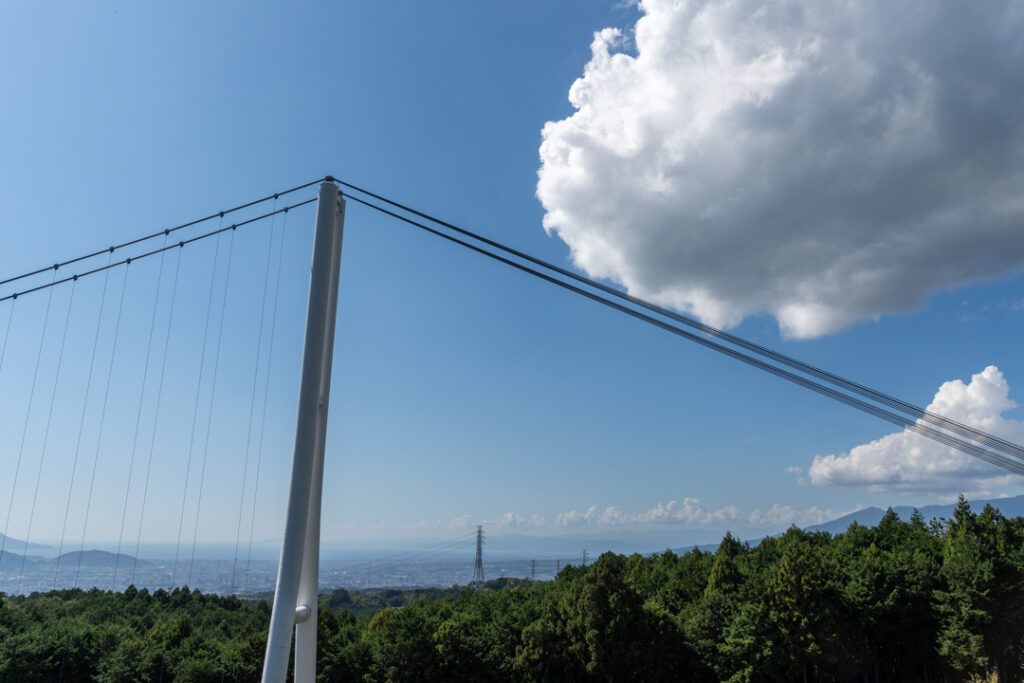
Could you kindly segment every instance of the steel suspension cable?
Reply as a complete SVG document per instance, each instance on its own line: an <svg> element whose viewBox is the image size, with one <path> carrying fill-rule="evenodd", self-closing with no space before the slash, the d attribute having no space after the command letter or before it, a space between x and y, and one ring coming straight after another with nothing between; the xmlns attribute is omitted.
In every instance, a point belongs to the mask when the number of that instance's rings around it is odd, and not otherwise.
<svg viewBox="0 0 1024 683"><path fill-rule="evenodd" d="M611 300L540 271L428 226L367 201L349 195L347 198L442 238L614 309L774 375L865 412L1013 472L1024 475L1024 464L987 450L977 445L920 424L906 416L899 415L750 356L712 340L704 338L637 310Z"/></svg>
<svg viewBox="0 0 1024 683"><path fill-rule="evenodd" d="M249 412L246 435L246 442L236 529L236 534L229 594L234 595L235 591L242 523L250 457L250 451L256 393L259 370L268 287L276 221L272 219L268 237L267 251L257 339ZM236 660L234 668L234 681L238 682L238 661ZM221 681L223 683L224 675L222 674ZM237 639L241 634L235 634Z"/></svg>
<svg viewBox="0 0 1024 683"><path fill-rule="evenodd" d="M234 230L229 234L229 245L226 272L221 304L212 378L201 467L191 554L189 564L188 582L191 583L193 571L203 495L213 414L216 394L219 365L223 335L223 330L230 279L234 244Z"/></svg>
<svg viewBox="0 0 1024 683"><path fill-rule="evenodd" d="M88 491L80 544L75 575L74 587L78 587L81 568L84 552L84 545L86 537L97 471L101 454L102 442L107 412L111 382L114 369L118 342L120 333L129 269L125 268L116 316L107 376L100 416L96 446Z"/></svg>
<svg viewBox="0 0 1024 683"><path fill-rule="evenodd" d="M546 261L388 198L342 180L335 180L339 184L446 228L571 279L669 318L709 335L723 339L735 345L840 387L846 390L886 405L1015 457L1024 458L1024 447L871 388L701 322L690 317L646 301L598 281Z"/></svg>
<svg viewBox="0 0 1024 683"><path fill-rule="evenodd" d="M0 373L2 373L3 365L5 357L11 329L15 304L15 300L13 299L9 308L8 317L4 338L3 346L0 350Z"/></svg>
<svg viewBox="0 0 1024 683"><path fill-rule="evenodd" d="M26 409L26 413L16 465L12 483L11 493L3 533L3 537L0 541L0 560L2 560L9 532L9 527L20 469L24 453L24 449L35 392L39 369L52 301L52 289L47 301L43 322L43 326L38 346L37 357ZM27 542L23 552L27 553Z"/></svg>
<svg viewBox="0 0 1024 683"><path fill-rule="evenodd" d="M84 431L85 419L93 374L103 313L105 305L107 288L109 280L109 271L105 271L99 309L96 319L96 327L94 332L89 366L83 399L70 480L61 534L55 566L53 588L56 589L60 568L75 479L81 450L82 436Z"/></svg>
<svg viewBox="0 0 1024 683"><path fill-rule="evenodd" d="M196 393L193 411L192 426L190 432L189 446L187 454L185 476L174 562L171 575L172 579L177 579L177 566L179 558L185 508L191 468L202 383L203 373L205 366L207 344L209 336L209 325L212 308L213 296L221 239L217 238L207 298L207 307L203 341L200 357L199 374L197 380Z"/></svg>
<svg viewBox="0 0 1024 683"><path fill-rule="evenodd" d="M312 186L322 182L323 178L318 179L286 190L274 193L264 197L181 224L115 245L44 267L0 280L0 286L46 272L51 269L55 271L63 267L107 253L113 253L118 250L184 229L218 218L222 219L228 215L271 200L276 200L280 197Z"/></svg>
<svg viewBox="0 0 1024 683"><path fill-rule="evenodd" d="M158 383L156 402L154 413L154 425L152 429L140 512L138 533L133 557L134 557L130 583L134 584L138 563L144 519L157 432L159 423L158 418L162 401L165 372L177 295L182 252L178 250L171 291L171 296L165 340Z"/></svg>
<svg viewBox="0 0 1024 683"><path fill-rule="evenodd" d="M257 459L254 479L253 498L247 554L245 575L243 583L243 593L248 590L249 575L251 563L256 513L265 433L266 415L273 356L283 259L283 255L286 242L288 212L285 211L282 221L281 237L279 242L278 255L275 279L275 289L272 306L266 374L265 375L257 450Z"/></svg>
<svg viewBox="0 0 1024 683"><path fill-rule="evenodd" d="M189 244L218 235L226 231L235 229L261 221L273 215L303 206L318 201L315 197L268 213L241 221L188 239L130 257L102 266L25 290L0 297L0 302L16 299L21 296L50 288L123 265L128 265L134 261L153 256L175 248L182 248Z"/></svg>
<svg viewBox="0 0 1024 683"><path fill-rule="evenodd" d="M59 348L55 376L45 425L38 469L33 494L25 540L26 551L23 556L16 592L20 593L26 563L28 555L28 547L31 540L32 530L39 489L46 457L54 405L60 380L68 331L77 283L77 281L72 284Z"/></svg>
<svg viewBox="0 0 1024 683"><path fill-rule="evenodd" d="M138 440L148 380L150 360L156 322L159 299L167 253L162 251L160 260L157 281L155 289L145 357L135 425L131 445L124 499L116 552L114 569L111 586L111 590L116 590L116 583L119 570L120 558L129 499L137 451Z"/></svg>
<svg viewBox="0 0 1024 683"><path fill-rule="evenodd" d="M263 288L261 302L254 367L247 427L240 497L236 530L236 536L230 587L230 592L234 594L240 543L246 488L248 481L248 473L258 379L263 338L264 323L273 248L275 223L272 219L268 239Z"/></svg>
<svg viewBox="0 0 1024 683"><path fill-rule="evenodd" d="M172 232L192 226L257 204L272 199L276 201L280 196L318 184L318 180L300 186L199 219L96 252L0 281L0 285L12 282L51 270L53 275L51 282L0 297L0 301L11 301L5 330L3 347L0 351L0 370L2 370L9 341L15 303L19 297L46 289L48 293L47 307L44 319L44 332L49 319L49 312L55 286L69 282L76 283L80 278L102 272L104 273L104 296L108 282L109 270L123 265L128 266L134 261L159 254L163 255L171 249L180 249L187 245L222 233L228 230L233 232L239 228L314 202L314 198L292 204L252 218L168 245L166 243L166 236ZM79 580L82 556L96 474L102 439L102 435L113 365L109 369L100 424L100 433L93 465L86 511L83 522L83 528L75 579L76 587ZM33 385L30 394L19 454L12 483L12 493L9 503L2 542L0 540L0 558L5 550L10 521L13 510L14 496L22 462L28 423L35 392L35 384L38 373L39 356L33 378ZM160 248L125 258L115 262L111 261L114 251L160 236L165 235L165 245ZM104 254L109 253L108 264L58 279L57 274L61 267ZM85 405L82 412L70 486L73 487L84 427ZM116 347L116 343L120 328L120 318L123 307L127 275L126 269L115 331L115 340L112 349L112 364ZM71 490L69 490L60 544L62 550L69 516ZM91 382L99 331L98 320L87 385L87 392ZM54 579L55 586L60 567L60 558L56 563ZM40 342L40 354L42 349L42 342Z"/></svg>

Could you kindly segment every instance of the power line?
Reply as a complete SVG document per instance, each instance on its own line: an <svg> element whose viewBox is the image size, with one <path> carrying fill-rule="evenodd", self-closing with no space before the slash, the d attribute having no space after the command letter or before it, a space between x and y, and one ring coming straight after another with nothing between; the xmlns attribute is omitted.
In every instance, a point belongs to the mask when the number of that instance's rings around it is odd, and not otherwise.
<svg viewBox="0 0 1024 683"><path fill-rule="evenodd" d="M8 295L0 298L0 302L8 300L14 300L21 296L62 284L90 275L123 265L128 265L135 261L165 252L172 249L181 248L191 243L217 235L229 230L233 230L267 218L279 213L287 212L291 210L317 201L316 197L255 217L226 226L217 229L209 232L131 257L61 279L56 279L49 283ZM51 266L56 274L56 267Z"/></svg>
<svg viewBox="0 0 1024 683"><path fill-rule="evenodd" d="M348 195L349 199L459 245L597 302L774 375L875 416L1013 472L1024 475L1024 463L1017 461L987 450L978 445L923 425L908 417L897 414L758 359L712 340L694 334L665 321L624 305L488 250L367 201Z"/></svg>
<svg viewBox="0 0 1024 683"><path fill-rule="evenodd" d="M264 197L181 224L116 245L112 246L15 276L0 280L0 286L52 270L56 271L65 266L85 260L107 253L113 253L117 250L190 227L251 207L312 186L321 182L325 179L319 178L315 180L290 189L274 193ZM332 180L329 175L327 179Z"/></svg>
<svg viewBox="0 0 1024 683"><path fill-rule="evenodd" d="M935 413L781 353L701 322L695 319L639 298L501 243L345 181L336 180L339 184L500 250L618 298L674 320L709 335L720 338L747 350L840 387L848 391L891 407L1018 458L1024 457L1024 447Z"/></svg>

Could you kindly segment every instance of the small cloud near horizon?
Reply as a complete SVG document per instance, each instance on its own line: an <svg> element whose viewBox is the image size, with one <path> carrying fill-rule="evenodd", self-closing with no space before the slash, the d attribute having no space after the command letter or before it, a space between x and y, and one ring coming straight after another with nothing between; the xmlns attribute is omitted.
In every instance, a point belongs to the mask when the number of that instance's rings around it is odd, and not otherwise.
<svg viewBox="0 0 1024 683"><path fill-rule="evenodd" d="M822 486L866 487L875 491L909 491L938 494L954 498L961 492L970 497L993 497L995 492L1019 484L1019 477L993 465L909 431L902 431L856 446L846 453L815 456L807 472L812 484ZM942 383L927 410L1017 443L1024 442L1024 422L1003 416L1018 405L1009 397L1010 386L998 367L990 365L966 383L958 379ZM801 468L795 468L798 477Z"/></svg>
<svg viewBox="0 0 1024 683"><path fill-rule="evenodd" d="M578 531L591 531L621 529L640 530L672 529L691 530L764 529L818 524L848 513L819 508L815 506L802 510L777 503L765 510L759 508L743 513L737 506L729 505L716 509L710 508L698 499L686 497L680 502L674 500L637 512L626 512L617 506L607 506L603 508L593 505L584 510L573 509L560 513L551 520L537 514L526 516L511 512L485 519L475 520L466 514L457 516L448 521L421 521L413 526L421 530L430 529L437 531L463 531L473 529L480 523L492 533L506 532L546 532L554 534Z"/></svg>

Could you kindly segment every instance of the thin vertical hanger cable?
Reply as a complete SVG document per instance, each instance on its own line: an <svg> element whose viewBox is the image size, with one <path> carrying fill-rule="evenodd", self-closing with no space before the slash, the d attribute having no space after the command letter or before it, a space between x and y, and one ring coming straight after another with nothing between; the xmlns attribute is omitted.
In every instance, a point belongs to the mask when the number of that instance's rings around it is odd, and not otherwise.
<svg viewBox="0 0 1024 683"><path fill-rule="evenodd" d="M177 580L177 567L180 554L180 548L183 529L184 516L190 477L195 435L206 355L206 349L209 336L209 325L213 299L213 294L221 242L222 238L219 234L216 243L207 299L206 319L204 325L204 334L200 358L199 374L197 380L192 422L186 462L186 467L174 561L172 567L171 577L172 582Z"/></svg>
<svg viewBox="0 0 1024 683"><path fill-rule="evenodd" d="M276 215L272 218L268 238L267 251L259 320L254 368L246 436L246 440L237 523L236 528L236 535L229 594L234 595L245 498L245 493L247 484L254 411L261 356L266 304L276 222ZM236 659L234 670L234 681L238 682L238 663ZM277 209L276 198L272 208ZM237 639L241 634L235 634ZM225 678L222 674L222 683Z"/></svg>
<svg viewBox="0 0 1024 683"><path fill-rule="evenodd" d="M167 358L177 296L182 250L178 249L171 291L171 296L165 340L161 363L154 414L154 423L151 435L139 520L138 532L133 557L133 564L130 583L134 584L138 563L150 479L161 406Z"/></svg>
<svg viewBox="0 0 1024 683"><path fill-rule="evenodd" d="M259 430L259 437L257 443L257 459L254 479L253 498L246 562L246 567L243 585L243 594L248 590L249 576L251 563L256 511L263 453L267 407L271 374L278 307L280 291L284 248L286 243L288 212L285 210L282 222L281 236L278 249L278 257L275 280L275 288L271 310L271 321L268 342L267 367L265 376Z"/></svg>
<svg viewBox="0 0 1024 683"><path fill-rule="evenodd" d="M31 539L34 517L42 475L45 463L55 401L60 381L67 336L77 285L77 280L72 283L59 348L54 381L44 430L38 470L37 471L25 540L26 551L22 557L21 569L19 575L16 593L20 593L22 581L24 577L24 570L28 555L28 549Z"/></svg>
<svg viewBox="0 0 1024 683"><path fill-rule="evenodd" d="M11 492L2 539L0 539L0 558L2 560L9 534L9 528L18 479L23 458L26 439L35 392L46 333L52 301L52 288L48 298L44 315L43 326L37 352L37 357L27 404L25 418L15 470L12 480ZM57 272L55 268L53 278L56 279ZM27 554L27 542L23 552Z"/></svg>
<svg viewBox="0 0 1024 683"><path fill-rule="evenodd" d="M100 459L112 377L115 366L117 348L120 332L129 268L125 268L116 316L107 375L100 415L96 446L91 473L82 528L82 534L80 543L74 582L74 587L78 587L92 500L94 491L96 475Z"/></svg>
<svg viewBox="0 0 1024 683"><path fill-rule="evenodd" d="M230 281L235 232L231 231L229 235L229 245L225 278L220 311L220 317L215 352L210 397L208 407L203 453L201 463L199 484L191 553L189 564L188 582L191 583L194 565L196 547L202 504L210 438L216 394L220 358L222 345L224 321L226 314L226 307Z"/></svg>
<svg viewBox="0 0 1024 683"><path fill-rule="evenodd" d="M247 428L237 523L235 544L230 587L230 592L234 594L237 569L246 489L247 484L256 396L264 331L264 325L274 239L275 235L276 220L272 220L268 240L263 288L261 300L256 349Z"/></svg>
<svg viewBox="0 0 1024 683"><path fill-rule="evenodd" d="M138 438L145 399L149 373L149 368L161 289L167 252L163 251L161 255L158 270L158 275L155 289L145 357L134 431L132 439L122 513L115 556L115 563L111 586L111 590L116 590L116 585L119 569L124 530L137 451ZM165 234L164 247L168 241Z"/></svg>
<svg viewBox="0 0 1024 683"><path fill-rule="evenodd" d="M12 299L8 314L8 320L7 320L3 346L0 350L0 376L2 376L2 371L11 329L12 325L13 316L16 299Z"/></svg>
<svg viewBox="0 0 1024 683"><path fill-rule="evenodd" d="M110 271L106 271L104 277L92 346L89 366L83 398L69 487L54 573L53 590L57 585L73 492L80 454L86 414L95 364L96 354L105 304Z"/></svg>
<svg viewBox="0 0 1024 683"><path fill-rule="evenodd" d="M17 299L12 299L9 309L4 337L3 346L0 350L0 378L2 378L2 374L4 362L6 355L13 318L14 310ZM0 549L0 562L2 562L4 550ZM5 546L6 540L6 534L4 536L3 543ZM13 490L11 500L13 503ZM9 519L10 512L7 514Z"/></svg>

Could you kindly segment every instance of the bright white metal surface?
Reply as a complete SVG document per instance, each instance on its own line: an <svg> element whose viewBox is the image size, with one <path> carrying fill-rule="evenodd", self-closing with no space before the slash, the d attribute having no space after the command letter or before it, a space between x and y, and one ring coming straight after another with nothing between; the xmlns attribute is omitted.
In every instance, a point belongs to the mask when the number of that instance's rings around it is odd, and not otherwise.
<svg viewBox="0 0 1024 683"><path fill-rule="evenodd" d="M303 559L297 600L299 605L309 609L310 618L297 622L295 630L295 664L294 683L316 683L316 665L318 601L318 582L322 489L327 420L337 309L338 281L340 270L341 246L343 235L345 202L339 197L332 249L331 280L329 287L328 318L325 324L320 394L322 406L318 416L325 424L317 424L317 439L312 473Z"/></svg>
<svg viewBox="0 0 1024 683"><path fill-rule="evenodd" d="M300 671L307 681L315 679L317 569L319 552L320 495L322 488L322 465L330 382L330 370L336 312L342 217L338 189L333 182L325 181L320 185L315 232L292 472L282 548L262 678L263 683L281 683L285 681L297 609L301 606L309 609L309 618L301 622L302 636L296 640L296 682ZM311 582L302 580L304 564L312 573L312 600L299 601L300 583L308 594ZM312 662L299 665L300 647L302 656L307 659L312 651ZM311 627L312 638L307 637Z"/></svg>

